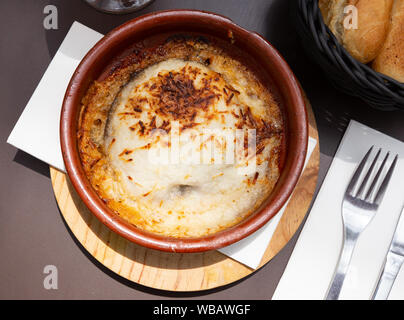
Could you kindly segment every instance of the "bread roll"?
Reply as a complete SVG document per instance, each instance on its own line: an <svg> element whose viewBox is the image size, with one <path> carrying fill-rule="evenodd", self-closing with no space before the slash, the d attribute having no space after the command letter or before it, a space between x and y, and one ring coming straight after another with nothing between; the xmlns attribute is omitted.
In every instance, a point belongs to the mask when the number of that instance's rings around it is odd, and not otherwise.
<svg viewBox="0 0 404 320"><path fill-rule="evenodd" d="M320 9L325 16L324 20L339 41L354 58L363 63L368 63L376 58L384 44L387 34L390 16L393 0L319 0ZM354 5L358 10L358 29L345 29L344 24L345 17L344 8L349 5Z"/></svg>
<svg viewBox="0 0 404 320"><path fill-rule="evenodd" d="M328 25L328 17L329 9L331 2L332 1L326 0L319 0L319 7L323 17L324 22Z"/></svg>
<svg viewBox="0 0 404 320"><path fill-rule="evenodd" d="M372 67L377 71L387 75L399 81L404 83L404 0L395 0L392 11L390 27L388 33L387 38L381 51L377 58L375 60Z"/></svg>
<svg viewBox="0 0 404 320"><path fill-rule="evenodd" d="M343 28L344 10L345 6L349 4L347 0L319 0L319 6L323 16L324 21L336 37L338 41L342 44L342 36L344 32Z"/></svg>

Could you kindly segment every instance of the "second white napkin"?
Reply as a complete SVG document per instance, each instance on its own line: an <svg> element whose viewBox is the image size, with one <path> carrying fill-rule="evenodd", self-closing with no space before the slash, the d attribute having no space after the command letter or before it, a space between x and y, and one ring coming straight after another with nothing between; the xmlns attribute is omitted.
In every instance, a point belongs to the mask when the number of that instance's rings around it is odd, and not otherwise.
<svg viewBox="0 0 404 320"><path fill-rule="evenodd" d="M371 146L375 144L374 154L380 146L385 151L390 151L392 155L399 154L399 160L381 205L378 212L370 224L361 235L352 258L351 268L347 275L340 299L370 299L380 272L395 229L404 200L404 143L354 121L351 121L320 190L275 293L272 299L324 299L329 286L339 257L342 244L343 230L341 211L341 206L343 195L355 169L360 161ZM404 299L404 270L400 271L390 295L390 299ZM394 159L390 155L390 162Z"/></svg>
<svg viewBox="0 0 404 320"><path fill-rule="evenodd" d="M59 132L59 123L61 108L65 92L69 82L76 68L89 49L97 43L103 36L103 35L77 22L74 22L64 40L52 60L10 135L7 141L10 144L28 153L60 170L65 171L60 145Z"/></svg>

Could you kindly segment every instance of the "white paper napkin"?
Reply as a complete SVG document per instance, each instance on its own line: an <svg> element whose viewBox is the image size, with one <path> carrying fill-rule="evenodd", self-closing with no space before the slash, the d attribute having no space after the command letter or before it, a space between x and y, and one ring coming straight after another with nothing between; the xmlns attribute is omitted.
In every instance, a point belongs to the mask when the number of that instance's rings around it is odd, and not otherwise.
<svg viewBox="0 0 404 320"><path fill-rule="evenodd" d="M65 171L60 145L59 134L59 123L61 108L65 92L71 77L81 60L92 46L101 39L103 35L77 22L74 22L65 38L43 76L24 110L10 135L7 141L10 144L63 171Z"/></svg>
<svg viewBox="0 0 404 320"><path fill-rule="evenodd" d="M359 238L357 245L352 258L351 268L347 275L340 299L369 299L372 295L394 232L404 200L404 143L354 121L351 121L332 163L295 247L287 266L272 299L324 299L333 276L342 245L343 231L341 212L341 203L343 195L355 169L364 155L371 146L375 145L374 155L379 147L390 151L392 155L399 154L399 160L382 203L377 214ZM389 299L404 299L404 270L401 270L392 289ZM390 156L389 165L394 157Z"/></svg>
<svg viewBox="0 0 404 320"><path fill-rule="evenodd" d="M9 137L7 142L20 149L59 169L65 171L59 140L59 123L60 113L65 91L72 75L83 57L103 35L77 22L74 22L60 47L42 78ZM219 250L232 258L254 269L258 267L273 234L284 211L284 207L268 224L255 233L233 245ZM315 147L317 141L310 138L308 151L306 159L306 163Z"/></svg>

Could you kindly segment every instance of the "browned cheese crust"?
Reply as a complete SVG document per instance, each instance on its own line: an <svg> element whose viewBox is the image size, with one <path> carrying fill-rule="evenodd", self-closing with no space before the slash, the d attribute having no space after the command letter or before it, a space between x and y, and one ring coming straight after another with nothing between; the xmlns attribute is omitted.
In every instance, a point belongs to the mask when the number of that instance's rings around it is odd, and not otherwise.
<svg viewBox="0 0 404 320"><path fill-rule="evenodd" d="M229 55L223 48L201 38L190 36L178 36L167 39L163 44L153 48L138 48L114 68L105 79L93 83L83 100L77 135L79 152L84 170L93 188L110 209L140 229L164 235L176 237L193 237L214 233L229 227L241 221L259 207L274 187L280 175L279 165L283 148L284 130L283 118L279 100L273 90L263 85L256 75L241 62ZM121 195L115 195L108 186L113 182L125 183L142 184L142 181L134 181L134 177L118 172L111 161L110 151L117 139L111 134L111 117L126 85L148 68L170 59L177 59L197 63L217 71L207 73L192 64L177 70L159 74L152 82L147 82L139 89L148 94L146 98L139 94L128 101L123 112L118 115L123 121L133 121L127 129L138 138L147 142L148 136L153 129L159 128L170 132L172 121L179 121L181 131L201 126L201 117L207 121L226 121L223 115L211 106L221 99L229 110L223 110L223 114L231 114L235 121L234 127L241 129L256 129L256 149L258 165L266 163L268 170L250 175L243 180L246 190L251 187L252 193L257 194L248 209L236 214L230 221L224 220L217 225L201 224L198 232L191 227L197 219L197 212L178 212L178 226L172 226L166 222L169 213L164 212L164 204L161 214L147 214L147 210L157 210L158 206L147 207L147 200L153 196L154 189L147 190L140 196L129 196L130 201ZM118 156L135 167L134 149L122 149ZM254 107L247 104L249 98L260 100L265 107ZM234 83L240 84L240 78L248 82L242 94ZM186 187L180 186L180 197L185 194ZM144 109L145 102L152 109L146 113ZM195 85L195 80L198 76L202 85ZM142 148L149 148L151 143L145 143ZM237 98L237 108L231 107ZM237 207L237 199L231 200ZM248 150L248 140L244 144Z"/></svg>

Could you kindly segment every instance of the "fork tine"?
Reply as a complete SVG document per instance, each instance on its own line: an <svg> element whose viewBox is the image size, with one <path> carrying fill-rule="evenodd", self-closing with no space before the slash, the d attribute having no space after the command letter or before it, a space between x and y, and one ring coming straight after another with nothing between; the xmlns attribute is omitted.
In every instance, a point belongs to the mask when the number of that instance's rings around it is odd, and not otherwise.
<svg viewBox="0 0 404 320"><path fill-rule="evenodd" d="M379 168L377 173L374 178L368 191L365 198L366 201L370 201L374 189L377 183L382 172L386 162L390 154L388 151L387 153Z"/></svg>
<svg viewBox="0 0 404 320"><path fill-rule="evenodd" d="M362 197L362 195L369 179L373 171L377 161L381 152L381 148L380 148L375 157L364 178L361 184L357 193L357 197Z"/></svg>
<svg viewBox="0 0 404 320"><path fill-rule="evenodd" d="M387 187L392 175L398 159L398 155L396 155L380 187L376 195L375 199L375 203L379 206L381 202L386 191Z"/></svg>
<svg viewBox="0 0 404 320"><path fill-rule="evenodd" d="M360 163L355 172L346 190L346 194L348 194L352 195L354 189L358 181L364 167L369 156L372 151L374 146L372 146L368 151Z"/></svg>

